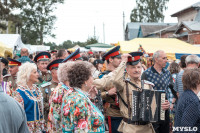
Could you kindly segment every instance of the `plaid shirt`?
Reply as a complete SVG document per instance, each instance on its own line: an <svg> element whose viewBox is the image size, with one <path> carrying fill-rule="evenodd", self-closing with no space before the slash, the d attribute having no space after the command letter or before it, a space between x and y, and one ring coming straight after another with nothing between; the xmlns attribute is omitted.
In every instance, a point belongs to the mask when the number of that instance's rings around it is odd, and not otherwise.
<svg viewBox="0 0 200 133"><path fill-rule="evenodd" d="M141 78L143 79L141 80L146 80L151 82L154 83L155 86L154 87L155 90L165 90L165 92L168 87L170 82L170 77L171 75L169 71L165 69L162 69L162 72L160 73L157 72L153 66L149 68L145 71L143 73Z"/></svg>

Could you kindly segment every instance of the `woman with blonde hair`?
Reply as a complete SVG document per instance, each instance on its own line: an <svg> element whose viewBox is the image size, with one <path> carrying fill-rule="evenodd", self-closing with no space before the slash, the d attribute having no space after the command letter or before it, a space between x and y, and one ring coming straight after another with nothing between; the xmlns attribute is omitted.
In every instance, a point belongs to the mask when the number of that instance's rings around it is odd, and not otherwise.
<svg viewBox="0 0 200 133"><path fill-rule="evenodd" d="M18 86L16 90L17 91L14 97L17 101L21 104L25 111L27 119L27 124L29 128L29 131L35 133L35 132L39 133L44 131L44 127L43 110L43 99L42 94L40 90L35 84L38 80L39 75L37 71L37 66L33 63L26 62L19 67L19 70L17 74L17 80L16 82Z"/></svg>

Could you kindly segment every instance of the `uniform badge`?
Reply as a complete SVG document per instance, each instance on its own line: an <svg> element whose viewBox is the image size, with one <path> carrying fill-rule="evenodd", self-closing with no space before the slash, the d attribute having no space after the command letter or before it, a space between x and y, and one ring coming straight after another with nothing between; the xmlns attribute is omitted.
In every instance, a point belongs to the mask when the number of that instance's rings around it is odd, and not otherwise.
<svg viewBox="0 0 200 133"><path fill-rule="evenodd" d="M47 94L49 93L48 88L45 89L45 90L46 95Z"/></svg>

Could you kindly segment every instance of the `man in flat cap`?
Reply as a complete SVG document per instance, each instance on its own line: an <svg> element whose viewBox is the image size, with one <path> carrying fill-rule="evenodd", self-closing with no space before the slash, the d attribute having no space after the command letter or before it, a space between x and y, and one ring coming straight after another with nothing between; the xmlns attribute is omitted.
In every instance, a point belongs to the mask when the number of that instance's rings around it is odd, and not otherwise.
<svg viewBox="0 0 200 133"><path fill-rule="evenodd" d="M139 91L139 88L142 88L142 85L140 77L141 77L142 66L140 62L140 57L144 54L140 52L133 52L131 53L122 55L122 61L117 69L110 73L110 74L106 75L101 79L96 79L93 84L99 89L103 87L105 87L109 86L110 81L111 82L115 85L117 90L117 94L119 95L119 103L120 111L123 117L123 120L122 120L118 129L119 132L128 133L153 133L155 132L151 123L142 121L135 122L132 120L133 112L131 111L133 106L133 101L132 94L132 90ZM149 82L144 82L143 86L144 86L145 89L149 89L152 88L153 83ZM166 104L168 103L164 103L162 104ZM128 81L130 82L125 82Z"/></svg>
<svg viewBox="0 0 200 133"><path fill-rule="evenodd" d="M16 82L16 78L19 66L22 65L20 64L22 63L17 60L10 58L8 58L9 62L8 64L9 70L9 74L5 75L4 77L3 75L3 80L4 82L2 83L2 87L5 93L6 92L8 95L13 96L13 92L15 91L17 86Z"/></svg>
<svg viewBox="0 0 200 133"><path fill-rule="evenodd" d="M48 52L42 52L38 53L35 57L34 60L37 65L39 74L40 75L39 79L39 83L38 84L40 85L47 82L51 81L52 78L51 75L50 71L47 70L47 65L49 64L49 60L51 57L50 53Z"/></svg>
<svg viewBox="0 0 200 133"><path fill-rule="evenodd" d="M113 89L106 90L105 88L101 88L101 94L102 98L105 102L104 105L106 116L108 120L109 132L116 133L118 133L117 129L122 119L122 115L120 114L120 110L118 104L118 97L116 94L116 89L111 81L110 84L108 88L112 88ZM102 72L99 76L99 78L102 78L103 76L108 74L116 69L119 65L121 61L121 55L119 50L120 48L120 46L116 46L118 47L115 47L103 55L103 60L106 60L107 64L107 68L106 71Z"/></svg>

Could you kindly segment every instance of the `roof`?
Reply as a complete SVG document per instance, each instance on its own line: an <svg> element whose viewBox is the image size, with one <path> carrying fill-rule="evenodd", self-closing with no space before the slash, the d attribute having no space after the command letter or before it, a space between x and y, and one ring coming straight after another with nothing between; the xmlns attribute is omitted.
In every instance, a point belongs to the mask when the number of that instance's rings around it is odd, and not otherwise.
<svg viewBox="0 0 200 133"><path fill-rule="evenodd" d="M151 33L165 28L170 26L168 25L151 25L153 26L145 25L141 25L141 28L140 26L143 36L146 36ZM140 31L140 30L139 29L139 31ZM139 33L138 34L139 36Z"/></svg>
<svg viewBox="0 0 200 133"><path fill-rule="evenodd" d="M137 38L130 41L121 41L117 44L120 44L121 47L120 50L122 53L127 53L135 51L137 51L140 45L142 45L142 46L147 53L153 53L157 51L157 50L161 50L165 51L168 55L177 53L188 54L199 54L200 52L200 47L196 47L190 44L185 42L178 39L172 38Z"/></svg>
<svg viewBox="0 0 200 133"><path fill-rule="evenodd" d="M170 25L175 23L162 23L152 22L148 23L134 22L130 22L132 23L127 23L126 28L126 32L129 32L129 39L132 39L137 38L139 29L140 27L140 25L166 25L170 24Z"/></svg>
<svg viewBox="0 0 200 133"><path fill-rule="evenodd" d="M18 34L0 34L0 41L5 44L9 47L14 49L16 45L16 48L20 50L20 49L25 47L26 49L26 46L22 43L21 36Z"/></svg>
<svg viewBox="0 0 200 133"><path fill-rule="evenodd" d="M172 32L176 31L176 30L178 26L177 24L170 26L169 26L160 30L154 32L149 34L154 34L158 33L162 32L160 33Z"/></svg>
<svg viewBox="0 0 200 133"><path fill-rule="evenodd" d="M198 21L183 21L178 27L175 32L176 34L181 28L182 30L183 25L184 26L189 30L192 32L193 31L200 31L200 22Z"/></svg>
<svg viewBox="0 0 200 133"><path fill-rule="evenodd" d="M97 43L95 44L88 45L84 48L88 48L88 49L92 47L105 48L109 48L114 47L112 45L100 43Z"/></svg>
<svg viewBox="0 0 200 133"><path fill-rule="evenodd" d="M200 2L198 2L192 5L177 12L171 15L171 17L176 17L182 13L192 9L200 8Z"/></svg>

